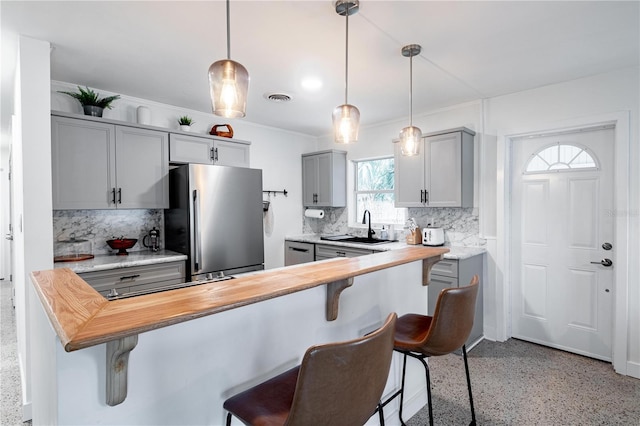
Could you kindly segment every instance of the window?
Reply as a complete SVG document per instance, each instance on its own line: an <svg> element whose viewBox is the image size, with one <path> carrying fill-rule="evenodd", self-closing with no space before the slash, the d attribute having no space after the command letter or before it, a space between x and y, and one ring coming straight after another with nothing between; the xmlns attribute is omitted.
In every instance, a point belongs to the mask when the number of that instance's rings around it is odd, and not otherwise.
<svg viewBox="0 0 640 426"><path fill-rule="evenodd" d="M369 160L360 160L354 161L355 178L354 182L355 206L355 222L361 222L365 210L371 211L372 222L378 223L399 224L404 224L407 209L394 207L394 161L393 157Z"/></svg>
<svg viewBox="0 0 640 426"><path fill-rule="evenodd" d="M588 153L586 149L573 145L556 143L541 150L532 156L526 166L525 173L541 173L557 171L563 171L579 169L584 170L593 170L597 169L597 164L593 157Z"/></svg>

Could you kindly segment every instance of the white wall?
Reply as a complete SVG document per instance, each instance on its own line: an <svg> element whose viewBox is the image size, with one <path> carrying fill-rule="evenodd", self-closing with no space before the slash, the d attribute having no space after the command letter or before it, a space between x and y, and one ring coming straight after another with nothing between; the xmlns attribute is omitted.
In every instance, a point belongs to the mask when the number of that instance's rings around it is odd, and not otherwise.
<svg viewBox="0 0 640 426"><path fill-rule="evenodd" d="M630 114L630 152L622 154L623 159L628 154L630 165L629 182L616 182L617 191L623 195L628 189L629 205L627 210L617 212L617 219L628 220L630 243L628 247L628 271L621 272L628 277L628 286L627 303L628 315L627 374L640 378L640 281L638 277L640 273L640 241L637 237L640 233L640 143L639 139L640 95L640 70L636 67L599 75L490 99L488 103L487 122L487 132L506 135L528 128L553 127L556 123L624 111ZM503 164L497 163L498 177L502 175ZM495 273L500 276L505 272L499 268Z"/></svg>
<svg viewBox="0 0 640 426"><path fill-rule="evenodd" d="M51 269L53 265L53 240L48 236L52 234L51 167L51 159L49 93L50 88L49 43L27 38L22 36L19 41L19 51L15 114L17 118L14 139L16 145L12 148L14 155L14 183L16 191L13 204L15 223L15 243L16 269L15 274L16 302L16 319L19 359L22 377L24 417L30 418L31 391L32 387L30 370L31 356L31 341L28 333L30 320L28 298L29 275L32 271Z"/></svg>
<svg viewBox="0 0 640 426"><path fill-rule="evenodd" d="M103 117L118 120L136 122L136 108L141 105L147 106L151 111L151 125L178 130L177 118L183 115L189 115L195 122L190 130L194 133L207 134L214 124L231 124L234 131L234 138L251 142L250 155L251 168L263 169L263 190L288 190L288 195L271 196L272 232L265 234L265 268L269 269L284 266L284 239L286 235L294 235L302 233L302 209L301 154L315 149L317 139L309 136L251 123L243 119L229 120L206 113L136 98L121 94L122 98L112 103L113 109L104 111ZM82 114L80 103L68 96L57 91L77 91L77 86L69 83L51 81L51 109L55 110ZM117 94L105 90L93 88L102 96Z"/></svg>

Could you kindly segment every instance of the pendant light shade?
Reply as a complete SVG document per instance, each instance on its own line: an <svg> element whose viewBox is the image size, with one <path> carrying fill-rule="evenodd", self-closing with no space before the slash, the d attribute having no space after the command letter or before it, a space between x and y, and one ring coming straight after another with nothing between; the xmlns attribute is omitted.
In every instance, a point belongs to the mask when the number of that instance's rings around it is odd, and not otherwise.
<svg viewBox="0 0 640 426"><path fill-rule="evenodd" d="M346 47L345 52L346 56L345 63L345 103L335 108L332 115L334 132L334 139L336 143L345 144L357 142L360 119L360 113L357 107L348 103L348 20L349 16L358 12L359 8L359 0L338 0L335 4L335 9L338 14L346 17Z"/></svg>
<svg viewBox="0 0 640 426"><path fill-rule="evenodd" d="M419 148L422 136L422 132L419 128L412 125L412 64L413 56L418 55L421 51L421 46L419 45L413 44L402 47L402 55L410 58L410 125L402 129L400 133L401 154L405 156L414 156L419 154Z"/></svg>
<svg viewBox="0 0 640 426"><path fill-rule="evenodd" d="M239 63L229 59L215 61L209 68L209 74L210 94L212 102L212 107L214 114L228 118L246 117L246 105L249 81L249 74L245 67Z"/></svg>
<svg viewBox="0 0 640 426"><path fill-rule="evenodd" d="M422 132L418 127L412 126L404 127L400 133L401 154L405 156L416 156L419 152L419 147L422 136Z"/></svg>
<svg viewBox="0 0 640 426"><path fill-rule="evenodd" d="M230 59L230 23L229 0L226 0L227 27L227 59L216 61L210 66L208 71L210 90L210 94L213 112L216 115L228 118L238 118L245 117L249 82L249 74L245 67L239 63Z"/></svg>
<svg viewBox="0 0 640 426"><path fill-rule="evenodd" d="M357 141L359 128L360 117L360 113L357 107L347 104L338 106L334 109L333 114L334 138L336 143L345 144Z"/></svg>

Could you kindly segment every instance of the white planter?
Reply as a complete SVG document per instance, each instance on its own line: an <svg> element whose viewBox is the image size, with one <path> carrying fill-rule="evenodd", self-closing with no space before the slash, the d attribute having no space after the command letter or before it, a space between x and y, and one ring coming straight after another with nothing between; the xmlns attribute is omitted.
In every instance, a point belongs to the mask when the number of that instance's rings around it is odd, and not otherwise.
<svg viewBox="0 0 640 426"><path fill-rule="evenodd" d="M180 129L183 131L187 132L190 131L191 126L189 125L180 125Z"/></svg>

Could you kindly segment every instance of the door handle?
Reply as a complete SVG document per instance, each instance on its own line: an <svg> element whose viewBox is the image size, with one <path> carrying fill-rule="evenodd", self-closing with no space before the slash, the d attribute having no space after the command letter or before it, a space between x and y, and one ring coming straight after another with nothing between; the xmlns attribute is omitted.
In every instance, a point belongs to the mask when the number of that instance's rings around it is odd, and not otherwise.
<svg viewBox="0 0 640 426"><path fill-rule="evenodd" d="M194 249L194 270L193 272L200 271L201 259L201 247L200 224L200 214L199 207L198 190L193 190L193 196L192 200L193 206L193 227Z"/></svg>
<svg viewBox="0 0 640 426"><path fill-rule="evenodd" d="M10 241L14 240L13 239L13 235L11 234L7 234L5 235L5 239L6 239Z"/></svg>
<svg viewBox="0 0 640 426"><path fill-rule="evenodd" d="M608 267L612 266L613 264L612 260L607 258L605 258L600 261L596 262L589 262L592 264L599 264L603 266Z"/></svg>

